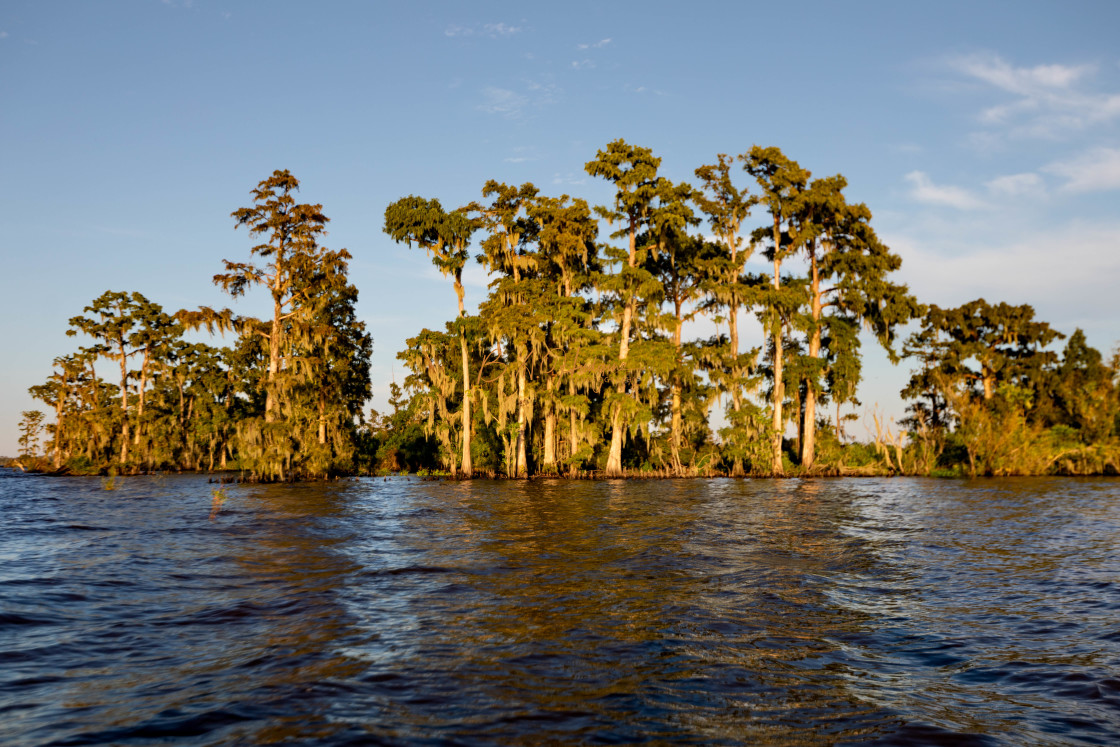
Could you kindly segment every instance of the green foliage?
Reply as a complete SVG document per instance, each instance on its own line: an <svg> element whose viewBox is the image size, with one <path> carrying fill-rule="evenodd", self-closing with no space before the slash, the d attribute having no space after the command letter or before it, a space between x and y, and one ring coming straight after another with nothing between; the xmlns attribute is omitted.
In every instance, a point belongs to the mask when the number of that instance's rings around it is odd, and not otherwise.
<svg viewBox="0 0 1120 747"><path fill-rule="evenodd" d="M1034 319L1031 306L989 305L981 299L955 309L932 308L921 329L908 339L906 353L918 359L922 367L914 373L902 395L923 400L913 404L908 422L913 432L921 427L920 443L936 440L945 445L935 469L955 467L971 476L1050 473L1085 474L1115 471L1117 449L1116 416L1120 403L1116 386L1116 361L1106 367L1101 354L1088 346L1080 329L1071 336L1060 358L1044 346L1064 336Z"/></svg>
<svg viewBox="0 0 1120 747"><path fill-rule="evenodd" d="M463 476L470 477L473 471L471 439L472 431L471 405L472 401L470 363L468 356L468 338L462 272L469 255L467 249L472 233L479 227L479 222L470 216L467 208L446 213L438 201L409 196L386 207L384 229L396 242L416 243L431 255L434 264L444 276L452 275L458 302L459 317L457 324L461 369L459 383L462 389L458 430L461 456L460 466ZM430 403L434 411L439 408L442 415L439 432L441 443L448 446L455 430L448 417L447 403L452 391L440 386L440 400ZM406 356L406 361L420 362L415 356ZM454 474L456 464L452 459L449 463Z"/></svg>
<svg viewBox="0 0 1120 747"><path fill-rule="evenodd" d="M214 280L235 298L262 284L272 296L275 313L271 322L234 316L229 310L181 311L171 315L139 293L106 292L85 308L86 315L73 317L68 335L86 334L95 344L55 360L55 373L30 393L56 410L51 430L54 467L81 474L105 472L113 462L122 472L174 469L213 470L236 464L250 479L288 479L325 476L353 470L359 414L370 392L369 359L372 342L354 313L358 290L346 280L349 252L327 250L316 243L327 221L319 205L298 205L292 196L299 184L289 172L277 171L254 190L255 206L234 211L236 223L265 240L250 250L268 263L261 265L225 261L226 272ZM234 347L219 349L181 339L186 327L237 332ZM121 369L119 386L101 381L94 363L104 356Z"/></svg>
<svg viewBox="0 0 1120 747"><path fill-rule="evenodd" d="M390 385L392 414L362 413L369 397L371 340L356 313L358 290L348 279L350 253L320 246L328 222L321 205L297 203L298 180L278 170L252 190L253 204L231 213L256 241L249 262L227 261L214 282L236 299L258 288L272 298L272 317L257 319L206 307L169 314L139 293L107 291L70 320L69 335L83 335L89 344L54 360L53 371L32 393L55 417L28 410L21 425L21 466L86 474L172 470L238 470L246 479L283 480L408 471L431 476L606 474L684 475L867 474L983 475L1116 473L1120 457L1120 353L1106 362L1077 329L1060 354L1049 347L1064 336L1035 318L1032 307L974 301L955 309L925 308L892 276L902 262L875 234L868 206L846 201L844 176L817 178L775 147L758 147L695 169L700 189L659 176L661 160L649 150L615 139L584 166L588 174L610 181L614 194L608 206L488 180L480 200L448 212L437 199L406 196L385 207L384 232L394 241L423 249L440 272L452 279L459 311L442 329L418 331L398 355L408 369L404 383ZM874 414L876 439L865 445L843 437L863 374L859 331L869 329L894 361L896 329L916 317L922 322L901 350L919 364L903 394L912 402L902 429ZM474 258L493 278L474 315L467 312L462 274ZM740 349L739 322L746 312L762 321L766 340L756 349ZM185 341L185 331L202 329L235 335L225 348ZM721 328L707 339L685 339L685 329L703 314ZM759 252L773 265L767 274L746 273L746 261ZM756 193L734 184L731 166L740 162ZM727 423L713 434L709 419L718 401ZM601 243L599 219L607 221L611 242ZM757 225L746 225L754 207L766 212ZM97 363L108 362L115 373L106 381Z"/></svg>
<svg viewBox="0 0 1120 747"><path fill-rule="evenodd" d="M1001 383L1036 380L1040 371L1054 362L1054 354L1042 349L1054 340L1065 337L1044 322L1035 322L1033 308L1028 305L1014 306L1004 303L991 305L981 298L958 307L947 309L930 306L919 331L911 335L904 347L904 354L921 361L922 369L914 374L903 394L909 398L927 398L930 402L928 409L932 420L940 424L944 418L944 403L938 399L938 381L963 385L990 401Z"/></svg>
<svg viewBox="0 0 1120 747"><path fill-rule="evenodd" d="M876 237L867 205L847 203L843 176L816 179L776 148L755 147L737 158L760 188L757 198L732 183L729 156L697 169L701 192L658 176L661 161L648 150L616 139L585 165L588 173L613 183L614 201L593 211L609 223L620 245L598 245L590 208L580 200L542 195L531 183L516 187L491 180L482 187L485 200L465 207L481 234L479 259L495 278L476 318L464 316L445 333L424 330L401 355L425 432L439 445L441 465L454 467L453 453L472 441L471 456L482 471L517 476L593 468L614 476L633 469L643 473L696 474L716 467L732 474L958 474L954 460L975 461L968 469L1004 474L1031 453L1044 400L1051 416L1077 422L1077 437L1113 429L1118 418L1111 378L1105 386L1098 359L1073 344L1066 380L1082 382L1062 394L1046 383L1048 354L1040 349L1058 334L1007 305L975 313L977 326L995 325L1000 353L1015 359L1002 379L989 381L1003 409L989 422L974 416L960 434L952 429L960 418L936 389L931 406L914 408L903 429L880 422L880 439L867 446L842 440L843 408L855 407L862 370L859 331L869 328L894 361L897 327L919 316L940 335L953 334L934 306L928 315L906 287L890 279L902 260ZM441 210L436 201L406 198L388 209L386 229L395 239L414 241L441 257ZM739 311L755 311L769 336L762 349L741 351L738 344ZM681 330L700 313L727 324L729 334L685 341ZM744 274L744 261L758 249L775 265L769 276ZM709 429L710 407L724 395L727 424L716 437ZM760 205L768 211L768 226L743 228L751 209ZM981 349L967 340L966 361L987 365ZM693 234L701 214L709 223L714 241ZM803 258L807 275L790 274L782 265ZM799 431L791 444L781 439L791 415ZM1054 469L1052 452L1028 469ZM454 366L456 335L463 345L463 366ZM834 405L834 419L816 408Z"/></svg>
<svg viewBox="0 0 1120 747"><path fill-rule="evenodd" d="M39 409L21 412L22 419L19 426L20 436L18 440L21 458L33 459L39 456L40 444L40 437L43 427L44 414Z"/></svg>

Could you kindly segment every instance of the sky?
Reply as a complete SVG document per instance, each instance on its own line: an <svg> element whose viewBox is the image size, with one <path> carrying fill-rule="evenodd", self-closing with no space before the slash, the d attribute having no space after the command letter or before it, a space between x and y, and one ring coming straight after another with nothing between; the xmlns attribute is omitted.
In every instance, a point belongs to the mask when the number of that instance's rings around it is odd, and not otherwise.
<svg viewBox="0 0 1120 747"><path fill-rule="evenodd" d="M21 411L46 407L26 393L51 373L52 360L90 341L66 336L67 322L104 291L138 291L170 311L204 305L265 314L264 294L230 300L210 281L225 259L247 262L252 241L229 214L251 203L250 191L276 169L289 169L301 182L300 200L321 205L331 221L324 246L349 249L359 311L374 339L372 407L385 411L389 382L405 375L396 354L422 327L439 328L456 314L456 294L420 251L392 243L381 231L385 205L407 194L436 197L448 208L479 199L485 181L532 182L544 193L609 203L610 185L587 176L583 165L615 138L653 149L667 178L696 182L693 169L758 145L778 147L816 176L845 175L848 200L868 204L877 233L904 261L896 276L922 301L949 307L978 298L1033 306L1038 318L1069 334L1079 327L1106 357L1120 341L1120 27L1120 2L804 2L796 4L711 2L511 3L230 2L226 0L124 0L103 3L5 0L0 12L0 454L15 455ZM859 413L865 423L874 409L898 419L909 363L892 366L868 338ZM474 266L467 271L467 303L472 307L486 296L486 273ZM707 337L715 323L703 319L690 331Z"/></svg>

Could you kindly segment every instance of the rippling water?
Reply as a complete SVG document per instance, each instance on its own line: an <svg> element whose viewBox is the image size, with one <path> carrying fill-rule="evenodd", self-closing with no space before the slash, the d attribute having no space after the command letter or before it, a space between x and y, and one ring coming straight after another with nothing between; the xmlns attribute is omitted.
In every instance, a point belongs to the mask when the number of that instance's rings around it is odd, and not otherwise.
<svg viewBox="0 0 1120 747"><path fill-rule="evenodd" d="M0 743L15 745L148 744L702 743L707 744L1120 744L1120 483L1108 480L712 480L628 482L436 482L399 478L290 486L226 486L227 502L211 517L211 485L199 477L131 478L107 492L96 479L31 477L0 470Z"/></svg>

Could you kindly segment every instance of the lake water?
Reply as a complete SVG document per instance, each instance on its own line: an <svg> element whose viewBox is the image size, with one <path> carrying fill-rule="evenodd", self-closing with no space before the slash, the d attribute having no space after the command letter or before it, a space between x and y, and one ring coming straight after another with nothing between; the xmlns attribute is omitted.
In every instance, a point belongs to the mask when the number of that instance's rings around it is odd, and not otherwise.
<svg viewBox="0 0 1120 747"><path fill-rule="evenodd" d="M444 482L396 477L289 486L225 485L226 503L212 516L212 486L199 476L132 477L108 492L97 479L30 477L0 469L0 743L8 745L151 744L539 744L638 743L757 744L1120 744L1120 481L1043 479L963 481L910 479Z"/></svg>

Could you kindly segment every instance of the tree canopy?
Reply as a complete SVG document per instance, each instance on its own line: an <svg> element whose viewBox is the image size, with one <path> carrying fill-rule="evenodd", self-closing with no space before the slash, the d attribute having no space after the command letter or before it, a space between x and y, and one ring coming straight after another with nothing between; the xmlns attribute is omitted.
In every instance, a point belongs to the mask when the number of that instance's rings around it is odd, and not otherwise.
<svg viewBox="0 0 1120 747"><path fill-rule="evenodd" d="M869 206L848 201L844 176L816 177L777 148L757 146L694 169L699 187L666 178L652 150L617 139L597 151L584 170L612 186L610 204L594 206L569 194L547 195L534 185L485 180L479 200L448 210L434 197L405 196L384 207L382 229L393 242L422 249L455 290L458 313L440 329L417 329L398 356L407 371L402 383L390 382L392 414L369 413L371 340L357 313L358 288L349 280L349 251L322 246L329 220L320 204L298 202L299 180L279 169L251 190L252 204L230 214L255 242L247 260L227 260L213 281L234 299L258 291L272 299L270 316L260 319L205 307L168 312L138 292L106 291L70 320L70 333L88 344L54 360L54 371L30 392L54 415L25 411L23 457L61 471L236 470L247 479L286 480L383 470L424 469L466 478L481 475L751 475L950 472L976 474L1109 471L1119 463L1117 357L1107 360L1076 330L1059 353L1052 345L1066 338L1026 306L976 300L952 309L922 304L897 277L903 261L877 236ZM905 357L917 366L903 394L911 402L903 436L875 414L875 442L856 444L843 433L863 375L861 329L896 362ZM469 308L462 276L473 261L491 277L489 292ZM744 350L743 321L753 313L764 336ZM186 337L201 330L235 337L219 348ZM699 319L718 331L705 338L688 335ZM766 259L768 272L750 271L754 256ZM895 338L910 329L900 351Z"/></svg>

